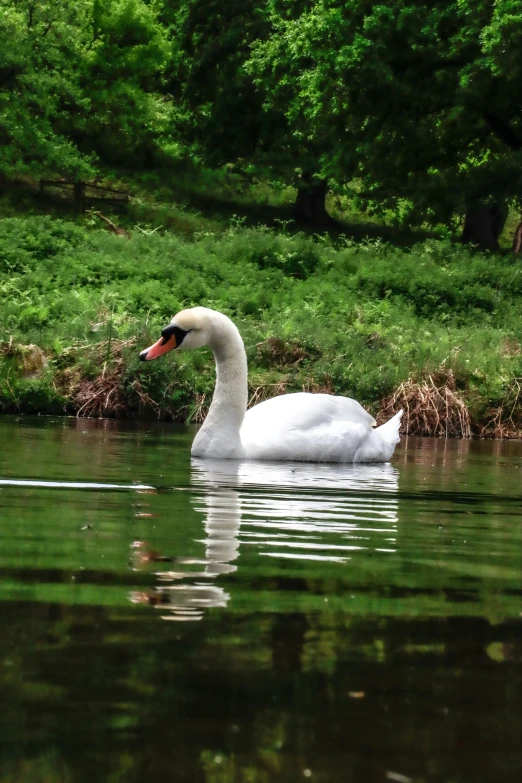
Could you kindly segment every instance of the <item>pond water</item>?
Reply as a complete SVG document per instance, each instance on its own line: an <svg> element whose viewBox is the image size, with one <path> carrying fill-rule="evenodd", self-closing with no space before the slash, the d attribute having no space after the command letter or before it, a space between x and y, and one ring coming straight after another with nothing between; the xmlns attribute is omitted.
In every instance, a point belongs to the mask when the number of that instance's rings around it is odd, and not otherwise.
<svg viewBox="0 0 522 783"><path fill-rule="evenodd" d="M521 517L522 443L405 439L389 465L348 466L191 461L191 433L169 425L123 425L107 421L12 418L0 418L0 782L78 781L244 783L311 780L323 783L506 781L519 779L522 739L522 540Z"/></svg>

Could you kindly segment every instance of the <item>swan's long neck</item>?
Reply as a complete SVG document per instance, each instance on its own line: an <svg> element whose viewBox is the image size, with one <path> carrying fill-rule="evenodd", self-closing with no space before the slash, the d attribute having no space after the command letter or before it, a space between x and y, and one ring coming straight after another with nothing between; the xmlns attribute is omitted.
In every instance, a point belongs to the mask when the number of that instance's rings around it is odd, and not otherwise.
<svg viewBox="0 0 522 783"><path fill-rule="evenodd" d="M244 453L240 437L240 430L246 410L248 398L247 369L246 355L242 339L237 329L228 318L222 316L215 323L209 343L214 355L216 366L216 384L213 399L205 421L195 438L192 447L192 456L225 458L242 457Z"/></svg>

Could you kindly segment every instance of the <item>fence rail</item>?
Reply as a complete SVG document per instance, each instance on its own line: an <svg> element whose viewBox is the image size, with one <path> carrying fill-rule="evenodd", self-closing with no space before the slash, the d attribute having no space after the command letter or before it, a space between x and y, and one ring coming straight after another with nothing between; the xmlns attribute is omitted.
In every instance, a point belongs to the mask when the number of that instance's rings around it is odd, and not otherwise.
<svg viewBox="0 0 522 783"><path fill-rule="evenodd" d="M43 193L45 189L50 187L55 188L70 189L72 200L74 201L75 209L78 214L83 214L90 203L99 202L118 204L120 205L128 202L130 197L129 192L108 187L91 182L62 179L56 180L40 179L40 191ZM116 194L114 195L94 195L89 191L93 190L99 193Z"/></svg>

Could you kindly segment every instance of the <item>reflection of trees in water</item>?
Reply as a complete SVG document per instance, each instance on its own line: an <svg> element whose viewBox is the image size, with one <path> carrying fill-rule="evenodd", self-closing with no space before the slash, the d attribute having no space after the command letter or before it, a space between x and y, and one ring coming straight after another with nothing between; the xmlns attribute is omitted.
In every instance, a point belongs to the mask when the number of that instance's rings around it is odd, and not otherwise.
<svg viewBox="0 0 522 783"><path fill-rule="evenodd" d="M299 463L259 463L222 460L192 460L192 505L203 517L205 555L201 560L179 557L170 559L148 549L144 542L134 542L133 563L138 568L143 563L172 561L172 568L157 573L158 582L153 591L132 593L133 602L150 604L159 608L164 619L200 620L207 608L227 606L230 596L216 581L219 577L236 572L240 546L239 535L242 527L241 545L261 547L259 554L284 560L307 560L345 564L356 550L369 548L369 533L382 533L381 551L393 551L396 533L397 511L397 472L389 465L314 465ZM335 544L329 539L337 536Z"/></svg>
<svg viewBox="0 0 522 783"><path fill-rule="evenodd" d="M65 606L59 609L24 602L5 606L0 658L4 664L1 724L4 761L0 760L0 783L43 783L48 781L84 783L114 779L163 783L166 779L212 783L269 783L274 780L290 783L307 778L334 781L384 781L387 769L417 780L433 780L482 781L517 780L520 740L520 682L518 661L489 655L493 644L499 657L503 638L521 653L518 620L492 626L481 618L413 617L352 617L330 612L267 613L253 617L248 613L213 613L204 622L174 629L172 623L151 622L150 614L119 606ZM310 653L317 646L327 651L328 667Z"/></svg>
<svg viewBox="0 0 522 783"><path fill-rule="evenodd" d="M159 623L154 612L137 610L122 598L136 574L36 570L23 565L29 579L1 603L0 678L3 699L0 714L0 783L89 783L107 780L194 783L292 783L306 779L325 781L384 781L388 772L418 780L490 782L518 780L520 761L521 647L520 589L519 504L506 505L502 482L507 457L521 445L433 441L415 452L416 467L407 481L432 480L431 495L417 489L426 525L419 525L419 504L403 500L402 444L395 463L401 465L401 500L397 500L396 474L346 471L345 482L325 465L278 475L262 464L233 477L218 471L212 480L193 466L193 498L203 522L195 535L204 541L199 562L138 546L132 557L181 574L158 588L179 586L178 615L197 597L197 587L219 590L199 595L201 606L192 604L193 615L206 613L204 623ZM401 538L396 556L369 551L357 553L348 563L295 571L292 561L257 557L255 574L246 556L252 552L284 553L265 541L293 525L295 535L320 535L327 525L349 524L335 516L335 507L360 516L376 495L401 511ZM462 557L491 561L494 542L502 559L502 570L492 577L479 570L450 593L453 575L432 570L451 558L460 580L461 566L438 532L446 478L459 489L458 461L470 451L468 488L497 492L499 514L489 515L494 499L462 507L476 543ZM233 585L234 611L205 612L211 601L227 600L225 576L239 566ZM89 603L73 603L72 575L91 588ZM485 479L481 453L490 454L492 446L503 451L486 469L499 483ZM247 532L261 533L270 520L262 549L249 546ZM64 589L39 596L39 586L61 578ZM518 472L507 471L510 495L519 492ZM458 516L447 517L448 536L456 537ZM16 574L15 560L2 573L6 586ZM104 589L109 578L117 593L108 605ZM80 517L67 518L68 529L80 530ZM175 616L168 603L158 611L163 617ZM229 514L233 502L239 502L239 520ZM91 538L93 550L102 552L103 540ZM46 459L32 450L33 465ZM350 610L355 592L360 614ZM495 525L505 538L494 539ZM167 603L176 591L165 592ZM417 564L424 555L430 564ZM514 512L508 525L506 510Z"/></svg>
<svg viewBox="0 0 522 783"><path fill-rule="evenodd" d="M491 622L497 622L504 616L506 599L502 586L506 580L519 578L522 562L519 555L517 564L511 554L515 551L522 554L522 538L519 524L521 487L519 476L514 480L513 465L518 466L520 459L520 442L482 440L428 439L410 437L403 439L394 460L401 470L400 516L400 534L398 545L404 567L411 570L408 586L423 590L427 581L426 570L429 574L429 585L433 591L438 587L448 604L447 611L451 616L455 605L470 600L483 602L486 615Z"/></svg>
<svg viewBox="0 0 522 783"><path fill-rule="evenodd" d="M403 437L394 455L394 466L399 467L408 463L414 463L418 468L409 478L417 478L420 485L430 478L430 468L434 469L432 477L436 478L437 486L447 491L463 491L462 475L466 472L466 486L468 490L484 491L484 486L498 493L502 492L505 479L512 480L511 470L506 471L506 464L510 469L513 460L520 456L520 441L492 440ZM512 486L508 484L504 487L508 492L512 491Z"/></svg>

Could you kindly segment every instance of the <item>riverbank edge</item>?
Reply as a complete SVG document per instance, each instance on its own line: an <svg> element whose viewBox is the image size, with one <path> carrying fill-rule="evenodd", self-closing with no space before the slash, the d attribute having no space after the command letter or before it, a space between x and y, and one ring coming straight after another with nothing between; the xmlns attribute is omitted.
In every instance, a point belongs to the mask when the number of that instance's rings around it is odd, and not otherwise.
<svg viewBox="0 0 522 783"><path fill-rule="evenodd" d="M34 345L0 345L0 362L10 360L11 372L5 374L0 389L0 413L10 415L46 415L101 419L156 420L190 424L202 424L212 400L213 366L211 360L205 374L207 391L194 391L186 372L176 380L174 367L168 389L162 389L159 382L165 378L164 371L151 385L149 374L144 378L136 361L140 347L136 338L124 341L115 340L108 348L106 341L88 346L93 361L101 365L100 373L85 372L85 365L72 361L65 367L59 357ZM504 405L491 406L487 399L481 399L476 389L472 395L467 395L458 389L455 377L451 371L427 374L421 380L407 379L390 395L365 405L380 425L402 409L404 413L400 434L428 437L507 439L522 439L522 428L513 416L513 401L507 398ZM271 397L296 391L349 395L332 388L329 383L315 381L313 371L303 380L303 374L280 370L262 382L263 369L254 365L249 385L249 407ZM517 402L520 389L517 379L512 379L517 388L513 390ZM482 410L482 416L473 413Z"/></svg>
<svg viewBox="0 0 522 783"><path fill-rule="evenodd" d="M522 334L521 330L522 272L517 257L478 253L447 241L428 240L406 250L376 241L330 240L231 223L222 233L204 232L188 240L167 231L135 231L127 238L69 221L35 216L0 220L0 409L1 413L71 415L94 418L151 418L200 423L211 402L215 381L214 364L207 351L181 352L156 362L140 363L138 352L155 341L174 313L188 306L205 304L230 316L239 328L247 350L251 405L273 396L297 391L322 392L355 398L381 421L404 409L404 432L412 435L518 437L522 435Z"/></svg>

